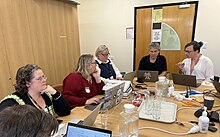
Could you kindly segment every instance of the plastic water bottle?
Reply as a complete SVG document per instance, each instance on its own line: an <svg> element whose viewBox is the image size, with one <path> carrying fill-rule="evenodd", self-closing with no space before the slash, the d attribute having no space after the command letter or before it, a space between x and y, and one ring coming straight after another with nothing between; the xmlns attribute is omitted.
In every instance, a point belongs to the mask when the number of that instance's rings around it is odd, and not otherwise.
<svg viewBox="0 0 220 137"><path fill-rule="evenodd" d="M158 77L159 81L156 82L156 86L157 92L156 93L157 97L162 98L164 99L162 100L166 100L168 96L168 91L169 81L165 78L167 77L162 76Z"/></svg>
<svg viewBox="0 0 220 137"><path fill-rule="evenodd" d="M125 104L124 107L124 111L120 113L121 119L119 126L120 133L120 137L138 137L138 125L139 115L138 111L135 111L134 108L135 106L131 104Z"/></svg>

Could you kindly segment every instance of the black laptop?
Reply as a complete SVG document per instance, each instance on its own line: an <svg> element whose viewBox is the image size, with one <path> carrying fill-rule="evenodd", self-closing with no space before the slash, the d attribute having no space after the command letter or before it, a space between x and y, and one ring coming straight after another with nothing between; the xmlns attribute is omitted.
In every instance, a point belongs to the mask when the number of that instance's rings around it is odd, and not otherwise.
<svg viewBox="0 0 220 137"><path fill-rule="evenodd" d="M212 81L215 88L218 93L220 93L220 83L218 81L214 80Z"/></svg>
<svg viewBox="0 0 220 137"><path fill-rule="evenodd" d="M112 137L112 131L104 129L98 128L82 125L72 123L68 123L67 128L66 137Z"/></svg>
<svg viewBox="0 0 220 137"><path fill-rule="evenodd" d="M137 82L154 82L158 81L158 71L152 71L142 70L138 70L137 75Z"/></svg>
<svg viewBox="0 0 220 137"><path fill-rule="evenodd" d="M202 84L201 83L197 83L196 78L196 76L190 75L184 75L180 74L172 73L173 83L176 84L185 86L198 87Z"/></svg>

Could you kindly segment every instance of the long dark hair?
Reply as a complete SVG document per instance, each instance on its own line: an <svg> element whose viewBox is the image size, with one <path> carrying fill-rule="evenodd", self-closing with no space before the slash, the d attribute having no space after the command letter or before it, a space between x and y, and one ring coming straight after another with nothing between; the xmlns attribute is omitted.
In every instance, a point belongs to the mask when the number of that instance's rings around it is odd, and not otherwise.
<svg viewBox="0 0 220 137"><path fill-rule="evenodd" d="M28 92L27 82L31 82L31 81L33 78L33 74L36 70L41 69L38 65L32 64L28 64L18 69L16 76L16 84L13 86L15 86L15 90L20 93L23 94L27 92Z"/></svg>

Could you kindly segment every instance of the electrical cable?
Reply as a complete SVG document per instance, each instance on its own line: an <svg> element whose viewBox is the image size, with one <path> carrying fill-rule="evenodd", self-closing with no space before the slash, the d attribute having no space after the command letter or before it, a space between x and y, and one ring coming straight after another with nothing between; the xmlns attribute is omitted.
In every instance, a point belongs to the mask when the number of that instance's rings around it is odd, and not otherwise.
<svg viewBox="0 0 220 137"><path fill-rule="evenodd" d="M179 133L173 132L158 128L154 127L145 127L139 128L139 130L148 129L156 130L166 133L174 135L179 135L180 136L189 134L193 134L199 132L199 126L197 125L195 126L194 124L192 128L189 128L191 129L187 132L183 133ZM185 122L188 123L190 122Z"/></svg>

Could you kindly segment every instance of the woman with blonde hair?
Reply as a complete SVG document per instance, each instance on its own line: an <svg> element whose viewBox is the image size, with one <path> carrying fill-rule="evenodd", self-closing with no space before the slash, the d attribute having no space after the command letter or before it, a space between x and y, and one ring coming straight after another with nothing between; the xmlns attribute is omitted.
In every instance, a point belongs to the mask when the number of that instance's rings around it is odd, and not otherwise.
<svg viewBox="0 0 220 137"><path fill-rule="evenodd" d="M96 65L95 59L94 59L93 55L89 54L83 54L85 55L81 55L78 61L78 65L76 71L75 71L71 73L64 79L63 84L63 96L67 99L71 106L72 107L87 105L88 104L96 103L100 100L98 98L94 98L94 96L99 94L103 94L102 89L104 85L104 84L100 77L100 70Z"/></svg>

